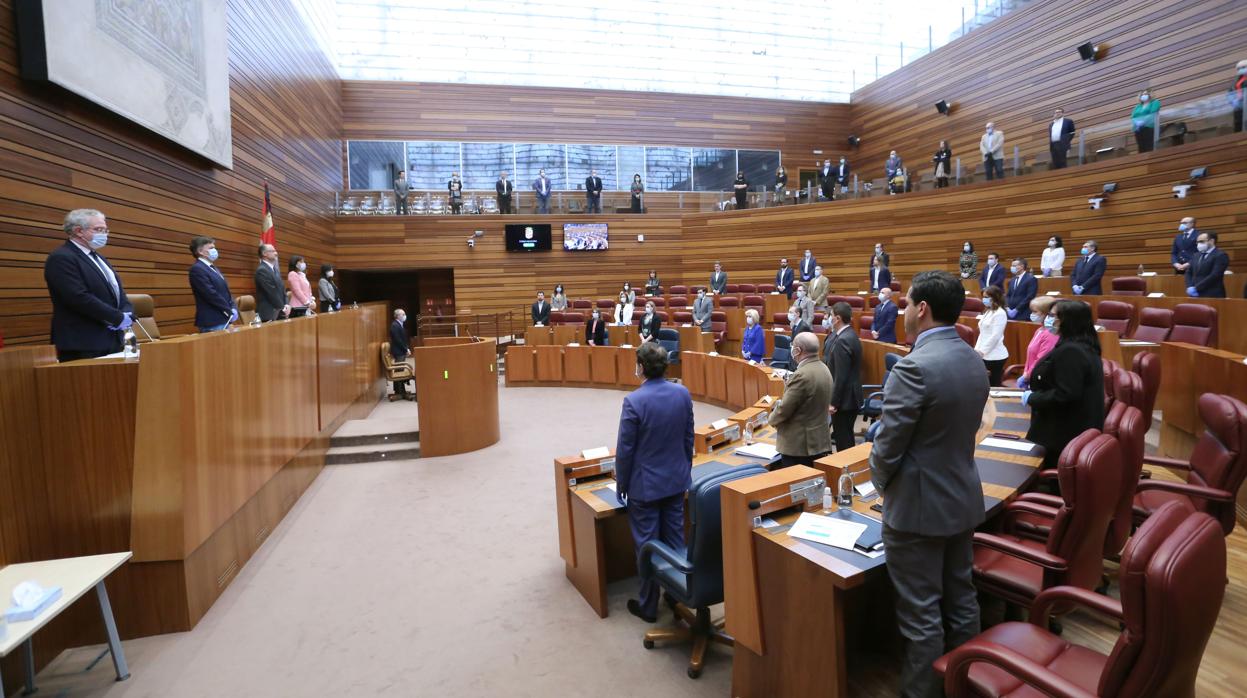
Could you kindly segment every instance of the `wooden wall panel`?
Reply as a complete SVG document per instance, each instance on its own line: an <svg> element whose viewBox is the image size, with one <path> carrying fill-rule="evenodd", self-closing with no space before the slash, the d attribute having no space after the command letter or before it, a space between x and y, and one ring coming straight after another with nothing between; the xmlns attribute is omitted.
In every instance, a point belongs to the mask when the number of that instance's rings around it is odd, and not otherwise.
<svg viewBox="0 0 1247 698"><path fill-rule="evenodd" d="M986 122L993 121L1005 134L1008 154L1016 144L1028 158L1047 151L1047 129L1054 107L1062 106L1079 127L1127 119L1141 89L1150 88L1165 106L1212 97L1223 106L1225 93L1233 84L1235 62L1247 57L1247 4L1237 0L1208 0L1185 3L1130 0L1108 3L1099 0L1041 0L1009 14L852 93L852 130L864 139L852 162L863 177L880 178L889 149L896 149L910 166L928 174L933 167L930 160L941 138L949 140L955 156L961 156L963 165L981 164L977 145ZM1108 46L1106 56L1096 63L1081 62L1075 48L1088 41ZM933 105L942 98L955 104L951 116L940 116Z"/></svg>
<svg viewBox="0 0 1247 698"><path fill-rule="evenodd" d="M0 280L0 332L8 344L47 342L51 309L41 271L46 254L65 240L60 225L66 210L82 207L99 208L109 217L112 234L106 253L131 293L152 293L157 303L156 317L165 333L192 332L193 302L185 272L192 260L186 247L193 236L203 234L217 237L222 266L235 296L253 292L263 181L270 182L280 250L309 256L313 267L333 256L331 209L340 178L340 81L290 0L229 0L228 27L234 170L223 170L165 140L62 89L23 81L19 76L14 0L0 0Z"/></svg>

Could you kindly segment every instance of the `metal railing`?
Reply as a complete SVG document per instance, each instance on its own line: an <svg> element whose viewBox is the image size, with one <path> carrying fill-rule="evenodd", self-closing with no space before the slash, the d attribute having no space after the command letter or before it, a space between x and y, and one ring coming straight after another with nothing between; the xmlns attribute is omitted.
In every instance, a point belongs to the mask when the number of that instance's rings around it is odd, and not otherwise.
<svg viewBox="0 0 1247 698"><path fill-rule="evenodd" d="M447 315L435 315L421 314L416 317L416 333L420 339L454 337L494 337L499 345L505 345L523 337L524 331L530 323L527 311L513 310L494 313L467 313Z"/></svg>

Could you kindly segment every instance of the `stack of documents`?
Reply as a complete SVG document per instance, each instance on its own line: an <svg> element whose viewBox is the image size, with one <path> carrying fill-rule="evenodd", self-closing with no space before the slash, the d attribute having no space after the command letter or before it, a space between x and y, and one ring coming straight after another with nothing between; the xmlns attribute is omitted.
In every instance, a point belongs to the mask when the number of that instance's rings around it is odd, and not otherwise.
<svg viewBox="0 0 1247 698"><path fill-rule="evenodd" d="M987 437L981 443L981 445L994 448L998 448L1028 453L1033 450L1034 444L1028 441L1006 439L995 437Z"/></svg>
<svg viewBox="0 0 1247 698"><path fill-rule="evenodd" d="M742 456L756 458L768 461L778 458L779 454L775 445L767 443L760 442L738 448L735 453Z"/></svg>

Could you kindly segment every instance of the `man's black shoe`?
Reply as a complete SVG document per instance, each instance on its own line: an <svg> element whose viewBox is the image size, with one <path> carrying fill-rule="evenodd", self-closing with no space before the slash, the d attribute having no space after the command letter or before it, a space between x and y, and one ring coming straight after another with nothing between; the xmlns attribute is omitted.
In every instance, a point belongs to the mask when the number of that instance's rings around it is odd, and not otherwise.
<svg viewBox="0 0 1247 698"><path fill-rule="evenodd" d="M649 616L645 615L638 600L634 599L629 599L627 603L627 608L630 613L648 623L653 623L657 620L656 616Z"/></svg>

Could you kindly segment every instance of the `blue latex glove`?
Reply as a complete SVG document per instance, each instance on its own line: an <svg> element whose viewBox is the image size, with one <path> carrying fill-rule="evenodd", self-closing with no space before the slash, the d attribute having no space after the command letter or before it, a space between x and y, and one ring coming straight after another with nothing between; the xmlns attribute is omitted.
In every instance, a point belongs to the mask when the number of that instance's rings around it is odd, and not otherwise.
<svg viewBox="0 0 1247 698"><path fill-rule="evenodd" d="M1198 294L1196 289L1193 285L1192 287L1187 287L1186 292L1189 297L1197 297Z"/></svg>
<svg viewBox="0 0 1247 698"><path fill-rule="evenodd" d="M239 318L239 314L237 308L231 308L231 315L229 321L230 323L237 321Z"/></svg>
<svg viewBox="0 0 1247 698"><path fill-rule="evenodd" d="M109 329L115 331L123 331L131 327L133 323L132 313L127 312L123 314L123 319L119 325L115 326L109 326Z"/></svg>
<svg viewBox="0 0 1247 698"><path fill-rule="evenodd" d="M1027 390L1022 393L1021 397L1021 401L1023 405L1027 405L1031 395L1033 391Z"/></svg>
<svg viewBox="0 0 1247 698"><path fill-rule="evenodd" d="M1076 285L1072 287L1075 294L1080 295L1082 294L1083 288L1084 287Z"/></svg>
<svg viewBox="0 0 1247 698"><path fill-rule="evenodd" d="M617 500L621 506L627 506L627 499L628 497L627 492L621 489L616 485L616 496Z"/></svg>
<svg viewBox="0 0 1247 698"><path fill-rule="evenodd" d="M1018 388L1023 390L1028 389L1029 383L1025 375L1021 375L1017 380L1016 384Z"/></svg>
<svg viewBox="0 0 1247 698"><path fill-rule="evenodd" d="M1007 310L1007 316L1011 319L1015 319L1017 316L1017 309L1012 309L1012 308Z"/></svg>

